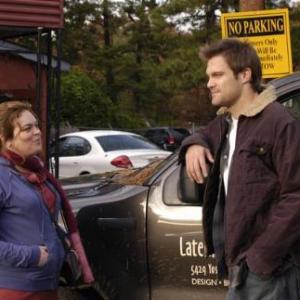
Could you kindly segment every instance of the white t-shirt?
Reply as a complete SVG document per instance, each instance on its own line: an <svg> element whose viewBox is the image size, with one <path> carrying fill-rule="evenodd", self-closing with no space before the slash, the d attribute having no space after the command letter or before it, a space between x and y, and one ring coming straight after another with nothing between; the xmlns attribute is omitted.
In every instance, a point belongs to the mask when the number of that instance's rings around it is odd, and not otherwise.
<svg viewBox="0 0 300 300"><path fill-rule="evenodd" d="M223 177L225 192L226 196L227 195L228 185L228 181L230 170L231 162L233 154L235 149L236 141L237 130L238 124L238 120L232 117L232 121L231 125L229 129L228 136L229 148L229 152L228 157L222 157L228 161L225 165L224 163Z"/></svg>

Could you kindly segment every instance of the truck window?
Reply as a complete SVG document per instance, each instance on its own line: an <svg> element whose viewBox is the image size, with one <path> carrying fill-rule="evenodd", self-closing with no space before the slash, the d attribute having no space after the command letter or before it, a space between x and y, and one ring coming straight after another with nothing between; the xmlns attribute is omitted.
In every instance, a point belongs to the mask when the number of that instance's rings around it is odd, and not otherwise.
<svg viewBox="0 0 300 300"><path fill-rule="evenodd" d="M300 91L297 91L297 92L290 95L283 100L286 101L282 104L285 106L291 111L292 111L295 116L299 119L300 119Z"/></svg>

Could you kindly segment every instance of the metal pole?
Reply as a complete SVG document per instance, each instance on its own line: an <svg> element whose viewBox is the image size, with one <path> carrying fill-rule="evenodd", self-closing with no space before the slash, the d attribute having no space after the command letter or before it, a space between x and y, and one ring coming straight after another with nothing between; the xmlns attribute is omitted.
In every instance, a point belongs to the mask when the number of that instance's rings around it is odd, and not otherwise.
<svg viewBox="0 0 300 300"><path fill-rule="evenodd" d="M39 117L40 118L41 118L40 111L41 91L41 46L42 38L41 36L43 28L39 27L37 30L37 56L36 75L36 92L35 107L35 111Z"/></svg>
<svg viewBox="0 0 300 300"><path fill-rule="evenodd" d="M61 37L61 29L58 29L56 33L57 33L56 38L57 56L56 73L56 89L55 93L56 93L55 97L56 103L56 113L55 134L55 177L59 179L59 144L60 128L61 106L61 95L60 91L61 85L61 77L60 79L61 73L61 42L62 44Z"/></svg>
<svg viewBox="0 0 300 300"><path fill-rule="evenodd" d="M45 153L46 159L46 165L48 169L52 166L50 162L51 156L50 158L51 137L51 128L52 122L51 118L52 86L52 38L51 36L52 32L50 28L47 33L47 90L46 121L46 125L47 123L46 130L46 149Z"/></svg>

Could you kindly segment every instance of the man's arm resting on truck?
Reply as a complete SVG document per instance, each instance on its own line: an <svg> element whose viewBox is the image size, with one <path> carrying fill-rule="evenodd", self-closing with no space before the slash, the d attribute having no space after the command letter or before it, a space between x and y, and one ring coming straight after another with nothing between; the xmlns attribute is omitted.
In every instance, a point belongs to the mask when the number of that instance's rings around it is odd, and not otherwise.
<svg viewBox="0 0 300 300"><path fill-rule="evenodd" d="M181 146L179 154L179 161L182 162L185 160L185 162L187 173L190 179L195 181L200 184L204 182L204 178L208 176L209 170L208 163L213 163L214 161L213 156L210 149L211 142L209 137L210 133L210 126L208 126L199 130L199 132L195 133L184 140Z"/></svg>

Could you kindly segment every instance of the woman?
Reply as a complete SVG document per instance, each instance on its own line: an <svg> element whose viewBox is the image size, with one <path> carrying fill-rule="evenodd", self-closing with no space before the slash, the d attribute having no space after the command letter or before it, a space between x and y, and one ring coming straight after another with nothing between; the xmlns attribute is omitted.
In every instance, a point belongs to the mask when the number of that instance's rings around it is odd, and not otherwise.
<svg viewBox="0 0 300 300"><path fill-rule="evenodd" d="M73 247L77 252L83 273L83 279L85 283L91 283L93 279L78 233L76 221L66 197L59 184L55 179L43 166L37 155L41 154L42 150L41 132L38 126L38 121L29 104L17 101L11 101L0 104L0 299L27 300L58 300L57 291L60 271L64 258L64 249L51 220L50 214L57 220L59 211L62 210L70 233L70 240Z"/></svg>

